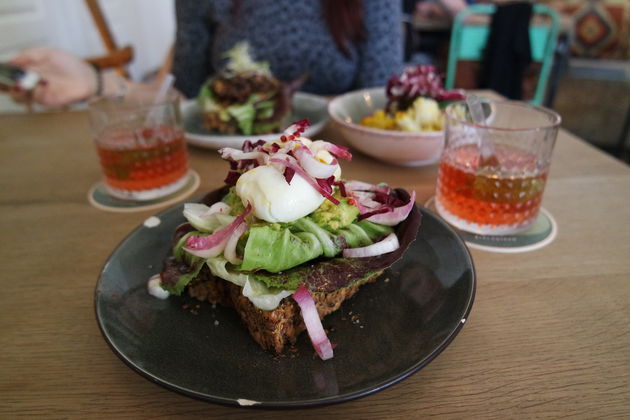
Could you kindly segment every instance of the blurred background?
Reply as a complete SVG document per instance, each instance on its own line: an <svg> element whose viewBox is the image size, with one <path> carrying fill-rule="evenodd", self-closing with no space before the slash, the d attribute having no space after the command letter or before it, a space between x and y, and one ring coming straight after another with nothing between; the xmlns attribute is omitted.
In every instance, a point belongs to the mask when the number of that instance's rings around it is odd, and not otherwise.
<svg viewBox="0 0 630 420"><path fill-rule="evenodd" d="M0 60L5 61L27 47L50 46L67 50L85 58L107 56L106 43L101 34L89 6L89 2L82 0L0 0ZM163 63L174 40L175 32L175 21L174 0L103 0L94 2L100 9L109 30L117 47L131 46L133 50L133 57L125 67L131 79L138 81L151 77ZM25 107L15 106L6 95L0 95L0 113L9 110L23 111Z"/></svg>
<svg viewBox="0 0 630 420"><path fill-rule="evenodd" d="M625 161L630 161L628 130L630 110L630 0L549 0L537 2L548 4L560 14L562 27L545 105L554 109L562 115L565 128L600 148ZM137 81L148 80L155 75L167 58L175 33L174 0L54 0L0 0L0 60L7 60L26 47L46 45L65 49L85 58L108 56L111 52L92 5L98 7L106 30L117 49L132 47L132 55L123 67L130 79ZM454 11L448 7L457 2L434 0L401 0L406 13L404 24L406 30L405 43L407 63L435 63L441 71L445 70ZM5 95L0 95L0 112L24 112L24 107L16 106Z"/></svg>

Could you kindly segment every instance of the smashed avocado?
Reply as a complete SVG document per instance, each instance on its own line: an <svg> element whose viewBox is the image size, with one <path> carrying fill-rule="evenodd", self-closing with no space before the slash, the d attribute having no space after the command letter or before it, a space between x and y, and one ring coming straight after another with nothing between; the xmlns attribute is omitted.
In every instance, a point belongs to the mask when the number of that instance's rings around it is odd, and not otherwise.
<svg viewBox="0 0 630 420"><path fill-rule="evenodd" d="M356 206L349 204L348 199L341 196L338 192L333 195L339 202L338 206L326 199L309 217L322 228L334 232L351 224L356 219L359 214L359 210Z"/></svg>
<svg viewBox="0 0 630 420"><path fill-rule="evenodd" d="M240 197L235 193L235 187L230 187L229 192L223 197L222 201L231 207L229 215L233 216L237 216L241 214L245 211L245 208Z"/></svg>

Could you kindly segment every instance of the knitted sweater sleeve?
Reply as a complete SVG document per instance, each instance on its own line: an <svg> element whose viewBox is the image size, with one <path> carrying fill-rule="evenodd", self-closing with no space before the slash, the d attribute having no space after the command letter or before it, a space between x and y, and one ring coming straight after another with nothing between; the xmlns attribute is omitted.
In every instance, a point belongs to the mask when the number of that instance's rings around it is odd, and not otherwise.
<svg viewBox="0 0 630 420"><path fill-rule="evenodd" d="M402 71L403 61L402 17L401 2L394 0L364 0L363 4L364 12L364 20L367 40L359 46L360 60L356 83L357 88L384 86L391 75Z"/></svg>
<svg viewBox="0 0 630 420"><path fill-rule="evenodd" d="M211 11L211 2L195 0L176 0L175 4L176 18L176 34L172 72L175 77L175 87L187 97L195 97L208 76L213 73L211 66L212 29L209 24L209 18Z"/></svg>

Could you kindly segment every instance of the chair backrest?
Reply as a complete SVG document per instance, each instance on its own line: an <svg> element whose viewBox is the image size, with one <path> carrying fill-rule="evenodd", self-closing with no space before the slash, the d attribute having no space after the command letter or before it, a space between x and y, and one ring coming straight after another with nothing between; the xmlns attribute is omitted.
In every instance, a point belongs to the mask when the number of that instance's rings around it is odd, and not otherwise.
<svg viewBox="0 0 630 420"><path fill-rule="evenodd" d="M448 90L454 87L458 61L464 60L475 61L482 61L483 53L490 31L489 22L465 22L472 15L491 15L496 11L496 6L492 4L475 4L468 7L457 15L454 21L451 36L445 85ZM560 24L557 13L551 7L541 4L534 4L533 9L533 16L540 15L548 17L549 22L537 23L530 24L529 34L532 51L532 61L542 63L535 92L531 102L537 104L541 104L544 98L547 83L553 62Z"/></svg>
<svg viewBox="0 0 630 420"><path fill-rule="evenodd" d="M108 53L103 56L88 58L87 61L95 65L101 69L107 69L111 68L115 69L117 73L124 77L129 77L126 67L133 59L134 55L133 47L128 45L121 48L118 47L110 30L105 17L97 0L85 0L86 4L103 43Z"/></svg>

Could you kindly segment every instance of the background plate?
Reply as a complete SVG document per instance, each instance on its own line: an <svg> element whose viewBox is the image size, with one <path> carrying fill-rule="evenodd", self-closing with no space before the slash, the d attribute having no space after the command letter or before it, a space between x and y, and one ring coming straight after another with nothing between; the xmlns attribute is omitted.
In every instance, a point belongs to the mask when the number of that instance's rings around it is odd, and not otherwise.
<svg viewBox="0 0 630 420"><path fill-rule="evenodd" d="M473 264L468 250L454 231L437 217L423 208L423 221L416 241L412 243L404 258L386 271L376 283L365 285L356 296L343 304L341 309L325 318L324 327L330 330L329 337L336 345L334 358L325 362L316 356L305 333L300 336L295 351L280 357L274 357L260 348L250 337L233 310L174 295L163 301L150 296L146 290L147 278L160 271L163 259L168 254L172 230L181 222L182 204L156 215L162 222L154 227L140 226L121 242L105 264L96 286L95 297L96 317L104 337L115 353L133 369L156 383L189 396L224 404L276 407L303 407L341 402L370 394L402 380L434 359L452 340L464 324L472 306L476 284Z"/></svg>
<svg viewBox="0 0 630 420"><path fill-rule="evenodd" d="M245 140L256 140L260 139L271 140L278 138L282 133L246 136L240 135L231 135L209 132L203 129L201 122L200 111L198 106L196 100L190 100L182 103L181 107L183 123L187 139L190 144L197 146L215 149L224 147L241 148L242 144ZM298 121L305 118L309 118L311 125L303 135L306 137L311 137L318 133L324 126L328 120L327 107L327 100L321 96L300 92L296 92L293 98L293 112L289 119L290 123Z"/></svg>

